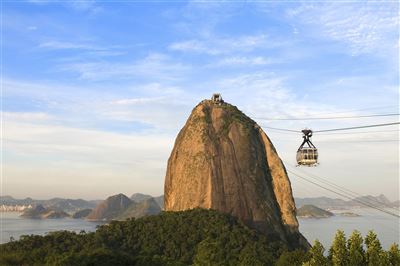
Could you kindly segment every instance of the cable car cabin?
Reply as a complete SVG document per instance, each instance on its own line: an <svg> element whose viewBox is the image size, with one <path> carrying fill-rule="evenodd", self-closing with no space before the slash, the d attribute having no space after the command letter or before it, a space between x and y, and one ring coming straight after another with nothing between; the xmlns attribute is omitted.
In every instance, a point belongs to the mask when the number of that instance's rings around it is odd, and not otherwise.
<svg viewBox="0 0 400 266"><path fill-rule="evenodd" d="M312 130L307 129L303 130L302 129L303 137L303 142L297 150L296 159L299 166L316 166L318 163L318 151L311 141L312 134ZM306 148L305 144L307 144Z"/></svg>
<svg viewBox="0 0 400 266"><path fill-rule="evenodd" d="M318 164L318 150L315 148L304 147L300 149L297 152L296 158L298 165L310 166L314 166Z"/></svg>

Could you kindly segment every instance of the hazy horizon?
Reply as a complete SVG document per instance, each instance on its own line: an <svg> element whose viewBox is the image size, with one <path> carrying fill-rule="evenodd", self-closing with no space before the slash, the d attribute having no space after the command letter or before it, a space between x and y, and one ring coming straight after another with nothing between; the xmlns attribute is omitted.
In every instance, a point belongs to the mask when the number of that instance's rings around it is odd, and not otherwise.
<svg viewBox="0 0 400 266"><path fill-rule="evenodd" d="M266 127L300 130L306 127L319 130L398 122L399 116L363 116L399 113L399 3L392 2L310 3L305 2L265 3L240 2L230 3L187 1L168 3L110 3L91 1L68 2L46 1L3 2L3 95L2 126L3 156L1 194L21 198L43 199L57 197L69 198L102 199L121 192L129 196L136 192L158 196L163 194L166 165L176 137L195 105L218 91L226 101L236 106L263 127L288 169L318 176L363 195L384 195L393 201L399 199L399 125L394 126L314 134L313 141L319 150L321 164L313 168L295 168L295 153L302 140L301 134L274 130ZM339 197L289 174L295 197ZM334 117L351 115L352 119L300 120L303 118ZM301 118L296 120L273 120L290 118Z"/></svg>
<svg viewBox="0 0 400 266"><path fill-rule="evenodd" d="M59 196L55 196L44 198L38 198L27 196L20 197L16 197L12 195L0 195L4 197L6 196L10 196L14 198L19 200L23 199L30 198L34 200L49 200L54 198L71 199L82 199L88 201L105 200L107 197L115 195L120 193L115 193L117 194L111 194L106 196L102 198L91 198L79 197L75 198ZM298 197L295 195L292 196L295 198L312 198L325 197L333 199L337 199L350 200L345 198L332 196L325 196L305 197ZM131 197L133 194L138 193L152 196L153 197L157 197L162 196L165 194L154 195L146 193L138 192L129 193L125 193L119 192L129 197ZM374 197L382 195L386 196L389 200L393 202L399 200L398 198L392 199L388 197L384 194L382 193L378 194L368 195L361 195L364 196L374 196Z"/></svg>

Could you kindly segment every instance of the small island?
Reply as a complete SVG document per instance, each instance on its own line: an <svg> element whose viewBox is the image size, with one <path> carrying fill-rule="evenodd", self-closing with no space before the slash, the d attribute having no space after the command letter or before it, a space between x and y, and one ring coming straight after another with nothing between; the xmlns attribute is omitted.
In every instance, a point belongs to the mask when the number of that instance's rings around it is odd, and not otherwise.
<svg viewBox="0 0 400 266"><path fill-rule="evenodd" d="M31 219L57 219L69 217L67 213L63 211L59 211L48 209L39 204L39 205L36 206L32 208L26 209L21 215L22 218Z"/></svg>
<svg viewBox="0 0 400 266"><path fill-rule="evenodd" d="M305 205L297 209L297 217L304 218L327 218L335 215L333 213L317 207L313 205Z"/></svg>
<svg viewBox="0 0 400 266"><path fill-rule="evenodd" d="M339 215L346 217L360 217L361 215L351 212L342 212L344 213L339 213Z"/></svg>

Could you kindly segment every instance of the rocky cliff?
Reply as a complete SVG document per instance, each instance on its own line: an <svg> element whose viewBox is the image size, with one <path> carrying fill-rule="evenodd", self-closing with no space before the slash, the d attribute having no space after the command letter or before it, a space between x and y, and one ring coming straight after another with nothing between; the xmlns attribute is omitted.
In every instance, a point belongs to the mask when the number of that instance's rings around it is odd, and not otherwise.
<svg viewBox="0 0 400 266"><path fill-rule="evenodd" d="M169 159L165 181L165 211L177 211L191 209L198 207L219 210L233 215L267 235L272 240L279 239L284 242L290 247L307 247L308 243L298 231L298 224L295 214L296 209L292 194L291 186L284 166L269 138L257 124L234 106L226 103L216 104L212 101L204 100L194 108L189 118L177 137L174 147Z"/></svg>

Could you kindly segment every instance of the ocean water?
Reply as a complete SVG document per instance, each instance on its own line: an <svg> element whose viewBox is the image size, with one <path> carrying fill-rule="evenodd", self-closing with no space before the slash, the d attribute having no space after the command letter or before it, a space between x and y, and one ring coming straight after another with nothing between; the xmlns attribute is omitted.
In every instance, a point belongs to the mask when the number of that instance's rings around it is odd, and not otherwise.
<svg viewBox="0 0 400 266"><path fill-rule="evenodd" d="M400 243L400 219L398 218L369 209L354 209L350 211L362 215L359 217L346 217L337 215L329 218L317 219L299 218L300 231L307 239L311 244L317 238L327 248L329 248L333 239L335 232L339 229L343 230L348 237L353 230L357 229L364 235L370 230L375 230L382 245L386 250L393 242ZM101 223L69 218L61 219L48 219L44 220L24 219L19 217L19 213L13 212L1 213L1 220L0 243L5 243L9 241L11 236L17 240L21 235L34 234L43 235L51 231L64 230L74 231L78 232L84 230L88 232L96 230L96 226L100 225Z"/></svg>
<svg viewBox="0 0 400 266"><path fill-rule="evenodd" d="M347 217L338 215L328 218L317 219L303 218L298 218L300 231L307 239L312 244L316 238L323 244L326 249L330 247L337 230L343 230L347 237L355 230L360 231L363 237L367 234L369 230L374 230L378 237L381 243L383 248L388 249L393 242L400 244L400 218L396 217L371 209L352 209L348 212L356 213L362 216L356 217ZM390 209L391 212L396 212L396 210Z"/></svg>
<svg viewBox="0 0 400 266"><path fill-rule="evenodd" d="M22 213L14 212L3 212L0 216L0 243L5 243L9 241L11 236L17 241L21 235L28 235L32 234L43 235L49 232L53 231L66 230L78 232L82 230L89 232L96 230L96 226L102 224L97 222L91 222L80 219L65 218L63 219L25 219L18 216Z"/></svg>

